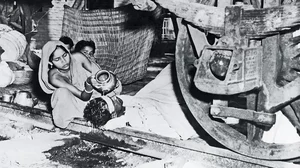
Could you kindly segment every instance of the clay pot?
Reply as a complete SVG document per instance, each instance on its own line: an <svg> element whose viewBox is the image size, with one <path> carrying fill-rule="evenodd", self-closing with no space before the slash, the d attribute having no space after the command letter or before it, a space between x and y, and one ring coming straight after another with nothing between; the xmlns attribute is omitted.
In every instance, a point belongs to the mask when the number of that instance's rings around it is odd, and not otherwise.
<svg viewBox="0 0 300 168"><path fill-rule="evenodd" d="M117 79L115 75L113 73L106 70L99 70L95 75L95 79L98 84L95 88L97 91L105 95L106 94L110 92L116 88L117 83Z"/></svg>
<svg viewBox="0 0 300 168"><path fill-rule="evenodd" d="M9 94L3 94L2 97L2 101L7 102L11 102L9 103L13 102L14 96L15 95Z"/></svg>

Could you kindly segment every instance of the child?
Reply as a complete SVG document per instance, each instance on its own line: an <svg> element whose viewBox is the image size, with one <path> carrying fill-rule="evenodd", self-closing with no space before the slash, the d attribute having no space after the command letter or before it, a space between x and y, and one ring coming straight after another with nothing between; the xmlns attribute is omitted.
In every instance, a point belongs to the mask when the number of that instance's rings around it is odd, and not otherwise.
<svg viewBox="0 0 300 168"><path fill-rule="evenodd" d="M70 51L72 51L74 45L73 41L70 37L66 36L61 36L63 37L60 37L59 41L63 42L67 47L69 50Z"/></svg>
<svg viewBox="0 0 300 168"><path fill-rule="evenodd" d="M95 44L91 39L90 41L82 40L78 42L75 46L74 52L80 52L90 59L91 61L95 62L95 57L94 57L96 46L95 48Z"/></svg>

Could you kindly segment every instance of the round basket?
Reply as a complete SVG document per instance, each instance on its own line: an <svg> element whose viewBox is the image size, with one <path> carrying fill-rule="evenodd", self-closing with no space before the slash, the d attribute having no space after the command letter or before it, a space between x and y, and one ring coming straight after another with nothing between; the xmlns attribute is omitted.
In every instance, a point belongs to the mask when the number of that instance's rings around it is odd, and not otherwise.
<svg viewBox="0 0 300 168"><path fill-rule="evenodd" d="M31 70L16 70L18 71L13 71L13 72L15 75L15 79L13 83L13 84L17 85L21 85L30 83L32 81L33 71Z"/></svg>
<svg viewBox="0 0 300 168"><path fill-rule="evenodd" d="M5 61L15 61L19 59L24 53L27 43L25 36L19 32L15 30L14 30L1 34L0 39L0 46L6 51L1 55L1 59Z"/></svg>
<svg viewBox="0 0 300 168"><path fill-rule="evenodd" d="M12 28L5 24L0 24L0 33L4 32L8 32L14 30Z"/></svg>

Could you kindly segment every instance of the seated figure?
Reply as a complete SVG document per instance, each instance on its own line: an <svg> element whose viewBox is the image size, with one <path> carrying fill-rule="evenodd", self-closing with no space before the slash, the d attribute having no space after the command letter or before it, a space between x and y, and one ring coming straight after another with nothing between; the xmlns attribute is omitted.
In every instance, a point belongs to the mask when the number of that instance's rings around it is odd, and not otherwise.
<svg viewBox="0 0 300 168"><path fill-rule="evenodd" d="M42 55L39 67L39 84L45 93L51 94L51 102L53 121L56 126L62 128L66 128L71 121L75 118L83 118L83 111L88 101L92 98L101 96L104 94L93 90L100 87L97 86L98 82L95 79L95 74L100 71L102 71L98 65L92 62L80 52L76 52L71 54L64 43L60 41L49 41L42 47ZM104 93L109 96L112 95L120 94L122 88L119 82L118 88L114 88L114 90L110 92Z"/></svg>

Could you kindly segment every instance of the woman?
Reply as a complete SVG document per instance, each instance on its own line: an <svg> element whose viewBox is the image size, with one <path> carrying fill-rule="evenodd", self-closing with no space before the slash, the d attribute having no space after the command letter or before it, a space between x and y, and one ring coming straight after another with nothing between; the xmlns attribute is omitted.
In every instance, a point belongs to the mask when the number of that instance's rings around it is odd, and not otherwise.
<svg viewBox="0 0 300 168"><path fill-rule="evenodd" d="M67 48L65 44L60 41L50 41L44 45L42 49L42 54L41 61L39 67L39 82L43 91L49 94L52 94L51 99L51 103L53 119L55 125L61 128L66 128L69 123L75 118L83 118L83 110L85 106L87 101L92 97L100 96L100 94L96 92L93 93L93 88L91 85L93 76L96 72L100 70L100 67L96 64L90 61L82 54L78 52L71 54Z"/></svg>
<svg viewBox="0 0 300 168"><path fill-rule="evenodd" d="M91 39L90 41L82 40L78 42L77 42L75 46L74 52L80 52L90 59L91 61L95 62L95 57L94 57L96 46L95 48L95 44Z"/></svg>

